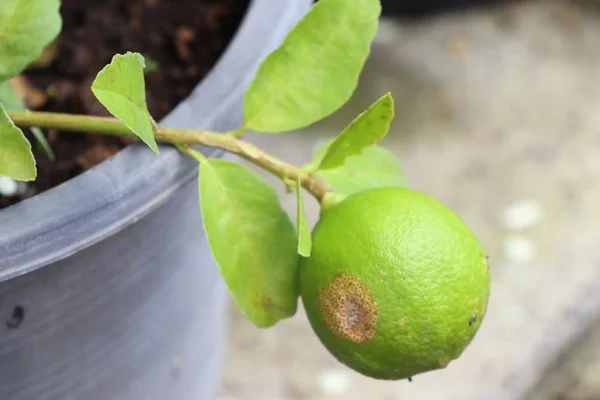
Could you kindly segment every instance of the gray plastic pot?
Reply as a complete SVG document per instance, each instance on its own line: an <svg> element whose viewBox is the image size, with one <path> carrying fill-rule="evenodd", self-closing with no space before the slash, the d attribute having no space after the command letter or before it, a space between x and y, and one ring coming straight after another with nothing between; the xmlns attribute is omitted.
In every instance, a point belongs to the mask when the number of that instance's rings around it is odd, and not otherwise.
<svg viewBox="0 0 600 400"><path fill-rule="evenodd" d="M167 146L162 147L160 157L140 145L132 145L98 166L61 186L0 212L0 399L5 400L204 400L213 398L219 380L226 329L226 291L205 239L199 211L195 163ZM230 130L241 124L243 93L262 58L280 42L290 28L308 9L311 0L253 0L238 32L219 62L188 99L180 104L162 123L169 126Z"/></svg>

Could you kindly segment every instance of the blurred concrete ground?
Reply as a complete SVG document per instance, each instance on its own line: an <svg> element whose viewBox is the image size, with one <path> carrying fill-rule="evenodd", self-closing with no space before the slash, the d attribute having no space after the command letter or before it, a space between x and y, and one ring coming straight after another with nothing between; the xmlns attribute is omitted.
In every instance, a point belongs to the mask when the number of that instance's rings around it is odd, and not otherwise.
<svg viewBox="0 0 600 400"><path fill-rule="evenodd" d="M396 118L385 145L397 154L410 186L433 195L453 207L471 225L491 256L493 285L488 314L478 335L462 357L446 369L414 377L414 382L381 382L365 378L338 364L324 349L313 334L303 312L269 330L258 330L231 307L231 337L220 400L439 399L600 399L600 350L600 327L578 346L574 346L595 323L600 309L600 73L600 6L598 2L538 1L444 16L414 22L384 20L355 96L344 109L311 129L282 136L248 136L255 143L298 164L307 161L316 145L337 132L369 104L389 89L396 99ZM281 188L284 207L294 216L294 196L286 196ZM316 221L316 205L308 200L312 222Z"/></svg>

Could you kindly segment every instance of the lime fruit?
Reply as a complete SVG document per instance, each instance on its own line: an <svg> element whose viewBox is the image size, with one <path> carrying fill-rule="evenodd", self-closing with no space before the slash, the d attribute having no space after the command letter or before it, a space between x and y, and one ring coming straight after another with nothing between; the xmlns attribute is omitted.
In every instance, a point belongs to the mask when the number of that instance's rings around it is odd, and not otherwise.
<svg viewBox="0 0 600 400"><path fill-rule="evenodd" d="M476 333L486 312L490 282L487 257L473 234L460 217L446 206L428 195L402 188L379 188L356 193L323 212L313 232L313 247L311 256L302 260L300 268L301 297L310 323L324 346L342 363L364 375L379 379L404 379L420 373L442 368L461 355Z"/></svg>

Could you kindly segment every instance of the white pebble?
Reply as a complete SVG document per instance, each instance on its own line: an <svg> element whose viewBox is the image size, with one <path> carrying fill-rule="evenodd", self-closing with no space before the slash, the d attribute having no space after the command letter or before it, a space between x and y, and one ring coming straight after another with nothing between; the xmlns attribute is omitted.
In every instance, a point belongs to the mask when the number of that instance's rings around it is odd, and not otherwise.
<svg viewBox="0 0 600 400"><path fill-rule="evenodd" d="M351 382L350 377L346 372L339 370L329 370L320 375L320 389L323 393L328 395L339 396L343 395L349 391Z"/></svg>
<svg viewBox="0 0 600 400"><path fill-rule="evenodd" d="M533 261L537 253L535 244L528 238L521 236L511 236L504 239L504 255L509 261L519 263L525 264Z"/></svg>
<svg viewBox="0 0 600 400"><path fill-rule="evenodd" d="M522 230L533 227L541 221L543 217L543 211L541 205L537 202L530 200L525 200L514 204L506 209L503 214L503 223L506 228L512 230Z"/></svg>
<svg viewBox="0 0 600 400"><path fill-rule="evenodd" d="M19 186L17 182L11 178L4 176L0 176L0 195L3 196L7 197L11 197L15 196L18 192Z"/></svg>

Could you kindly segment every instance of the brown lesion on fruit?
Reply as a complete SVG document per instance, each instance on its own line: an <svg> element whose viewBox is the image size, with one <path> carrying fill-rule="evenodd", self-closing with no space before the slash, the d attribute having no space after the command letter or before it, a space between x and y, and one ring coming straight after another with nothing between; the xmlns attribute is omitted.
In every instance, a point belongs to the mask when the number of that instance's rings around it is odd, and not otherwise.
<svg viewBox="0 0 600 400"><path fill-rule="evenodd" d="M326 324L330 331L337 336L358 343L364 343L371 339L375 334L378 318L378 307L368 287L360 282L359 278L348 273L343 272L332 279L327 286L319 291L318 298L319 308L323 315Z"/></svg>
<svg viewBox="0 0 600 400"><path fill-rule="evenodd" d="M473 326L474 322L475 323L477 319L477 313L474 313L471 317L471 319L469 321L469 326Z"/></svg>

